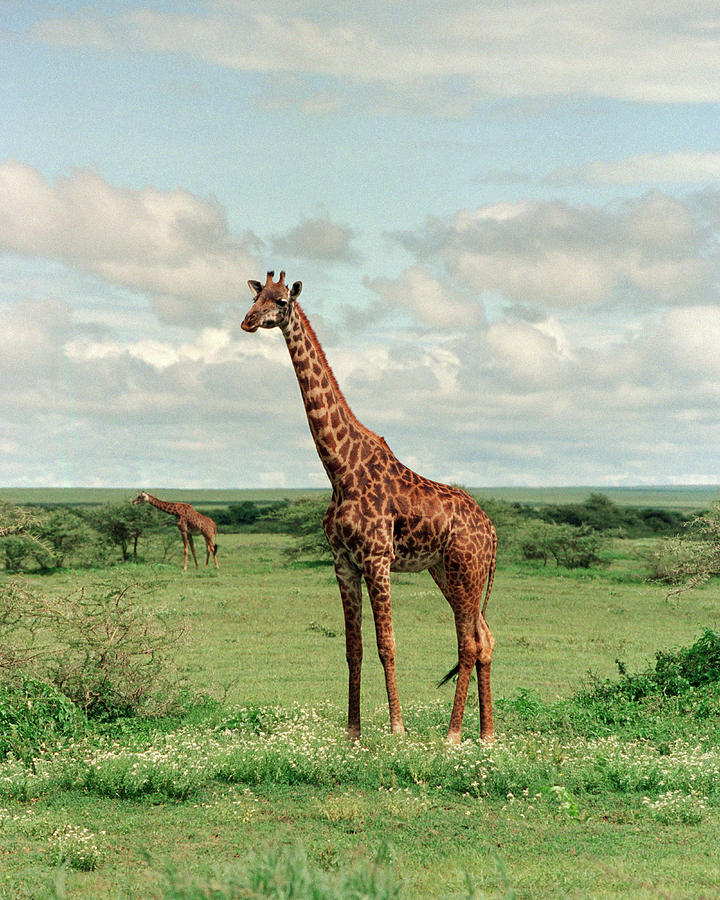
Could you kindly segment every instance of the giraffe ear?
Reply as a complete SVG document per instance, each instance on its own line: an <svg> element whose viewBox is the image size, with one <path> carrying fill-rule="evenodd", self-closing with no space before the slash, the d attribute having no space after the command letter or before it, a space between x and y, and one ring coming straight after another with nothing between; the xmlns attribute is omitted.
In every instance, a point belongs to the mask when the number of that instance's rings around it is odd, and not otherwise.
<svg viewBox="0 0 720 900"><path fill-rule="evenodd" d="M255 280L249 280L248 283L249 286L255 295L256 297L262 289L262 286L260 282Z"/></svg>
<svg viewBox="0 0 720 900"><path fill-rule="evenodd" d="M296 281L292 286L290 293L291 299L295 299L300 295L302 288L302 281Z"/></svg>

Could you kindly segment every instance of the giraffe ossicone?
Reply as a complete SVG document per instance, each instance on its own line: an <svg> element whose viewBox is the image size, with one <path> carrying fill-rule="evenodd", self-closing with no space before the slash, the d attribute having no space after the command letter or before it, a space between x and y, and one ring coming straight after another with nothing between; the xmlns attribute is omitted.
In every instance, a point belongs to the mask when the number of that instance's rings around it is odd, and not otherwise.
<svg viewBox="0 0 720 900"><path fill-rule="evenodd" d="M188 569L188 546L192 554L197 569L198 564L193 541L193 535L201 534L204 538L206 543L206 567L208 567L211 553L216 567L220 568L217 558L217 545L216 541L217 529L216 524L211 518L200 513L188 503L164 501L157 498L142 490L131 502L133 506L143 503L148 503L162 511L175 516L177 520L177 525L183 541L184 557L184 570Z"/></svg>
<svg viewBox="0 0 720 900"><path fill-rule="evenodd" d="M432 481L412 471L395 457L385 440L360 423L345 400L318 339L297 301L303 283L285 284L285 271L276 282L271 271L264 282L248 281L256 299L241 325L250 334L261 328L280 327L290 353L317 452L332 485L332 500L322 523L333 555L344 615L349 682L348 699L348 737L360 738L360 687L362 658L361 583L365 581L375 624L377 647L384 671L392 732L404 732L396 679L394 634L391 615L390 573L428 570L453 611L458 647L458 665L449 675L458 674L447 739L459 743L472 668L477 670L482 740L494 739L490 683L490 672L494 641L484 616L495 573L497 540L493 524L471 496L459 488Z"/></svg>

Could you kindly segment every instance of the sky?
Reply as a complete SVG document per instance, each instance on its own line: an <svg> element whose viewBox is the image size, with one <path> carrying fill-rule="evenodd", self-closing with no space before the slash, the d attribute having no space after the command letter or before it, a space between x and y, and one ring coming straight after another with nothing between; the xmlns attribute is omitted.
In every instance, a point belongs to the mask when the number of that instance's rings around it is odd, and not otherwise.
<svg viewBox="0 0 720 900"><path fill-rule="evenodd" d="M323 487L327 480L314 448L282 335L276 330L245 334L239 326L252 301L247 279L262 280L270 268L304 284L300 299L356 417L385 438L399 459L430 478L473 486L719 484L720 464L720 14L715 0L543 0L536 2L337 0L207 0L203 2L0 0L0 486L119 486L135 488Z"/></svg>

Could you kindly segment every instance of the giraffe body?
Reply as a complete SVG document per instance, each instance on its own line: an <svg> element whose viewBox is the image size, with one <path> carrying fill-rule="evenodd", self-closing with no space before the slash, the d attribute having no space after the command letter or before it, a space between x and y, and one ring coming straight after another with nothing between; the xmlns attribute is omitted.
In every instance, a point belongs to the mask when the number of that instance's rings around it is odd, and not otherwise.
<svg viewBox="0 0 720 900"><path fill-rule="evenodd" d="M209 558L212 553L216 568L220 568L217 558L217 544L215 540L217 532L216 523L210 518L200 513L187 503L163 501L143 491L132 501L132 505L147 502L164 512L177 517L177 525L183 541L184 557L184 570L188 569L188 547L191 552L197 569L198 564L193 541L193 535L202 535L206 543L206 568L209 564Z"/></svg>
<svg viewBox="0 0 720 900"><path fill-rule="evenodd" d="M352 740L360 737L360 680L362 659L361 584L364 579L374 618L378 651L384 669L392 732L404 732L395 674L395 641L391 616L390 571L411 572L428 570L453 610L458 644L458 678L447 740L458 743L472 668L477 669L482 739L493 739L490 670L494 640L483 616L494 577L497 539L493 525L471 496L461 489L435 482L415 473L396 458L384 439L362 425L354 416L337 383L318 340L296 300L302 284L284 285L284 272L276 283L269 272L266 284L248 282L257 297L242 326L246 332L278 326L283 332L298 380L312 436L334 492L323 525L331 549L344 612L349 679L348 734Z"/></svg>

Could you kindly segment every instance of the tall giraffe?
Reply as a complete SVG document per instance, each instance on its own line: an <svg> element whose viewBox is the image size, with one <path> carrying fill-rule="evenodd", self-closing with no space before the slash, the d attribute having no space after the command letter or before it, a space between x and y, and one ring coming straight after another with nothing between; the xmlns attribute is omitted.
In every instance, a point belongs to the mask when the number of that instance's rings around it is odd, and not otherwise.
<svg viewBox="0 0 720 900"><path fill-rule="evenodd" d="M202 534L206 543L206 568L208 565L211 552L217 569L219 566L217 558L217 544L215 540L217 529L216 523L210 518L196 511L191 505L181 502L170 502L161 500L143 491L131 502L133 506L146 502L166 513L176 516L178 528L182 537L184 552L184 570L188 569L188 544L196 566L198 567L193 541L193 535Z"/></svg>
<svg viewBox="0 0 720 900"><path fill-rule="evenodd" d="M241 326L247 333L278 326L283 333L298 380L312 436L334 492L323 525L331 549L344 612L349 679L348 736L353 741L360 737L360 689L362 654L361 609L361 579L365 580L375 623L377 647L384 670L392 732L404 733L395 669L395 641L391 617L390 572L428 570L453 610L458 646L458 666L445 677L458 673L447 741L459 743L469 682L473 666L477 669L482 740L491 741L494 737L490 684L490 670L494 641L484 617L494 575L497 540L492 522L466 491L420 477L396 459L383 438L363 426L355 417L341 391L314 332L297 301L302 288L301 281L287 287L283 271L276 283L270 271L265 282L248 281L256 299ZM484 586L485 597L481 612L480 605Z"/></svg>

